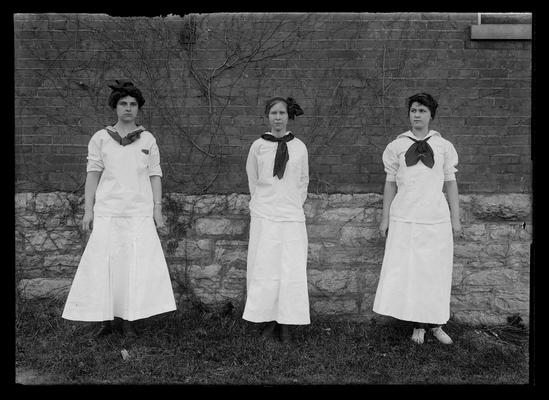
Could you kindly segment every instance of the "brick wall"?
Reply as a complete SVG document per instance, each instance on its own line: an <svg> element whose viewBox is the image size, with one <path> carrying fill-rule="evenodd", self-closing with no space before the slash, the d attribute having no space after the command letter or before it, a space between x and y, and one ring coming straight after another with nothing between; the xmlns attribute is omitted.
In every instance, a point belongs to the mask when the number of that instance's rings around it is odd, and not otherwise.
<svg viewBox="0 0 549 400"><path fill-rule="evenodd" d="M161 148L165 190L173 192L194 193L246 193L245 160L250 143L268 128L262 111L266 98L277 94L295 97L306 112L289 126L309 147L311 180L310 193L381 193L384 180L381 152L390 140L408 128L405 98L419 91L430 91L441 104L431 127L453 142L460 156L458 179L460 193L522 193L531 191L530 125L531 41L470 41L470 26L477 21L477 13L319 13L266 14L193 14L184 16L125 18L96 14L15 14L15 146L16 192L82 191L85 175L86 146L92 133L116 120L105 102L110 91L105 84L114 79L131 78L142 88L147 99L140 121L155 134Z"/></svg>
<svg viewBox="0 0 549 400"><path fill-rule="evenodd" d="M430 91L441 104L431 127L453 142L461 158L457 173L464 233L455 243L452 318L470 323L501 323L512 314L529 317L529 284L530 244L532 240L530 130L531 41L470 41L469 29L477 20L477 14L364 13L294 14L217 14L140 18L125 18L80 14L15 14L15 60L16 273L21 290L39 296L56 290L65 295L87 240L78 227L82 214L87 144L93 133L116 120L106 103L110 90L106 85L114 79L129 78L142 88L147 100L139 119L156 137L161 149L165 208L171 233L162 240L179 306L196 301L206 304L241 303L245 289L245 260L249 220L245 160L250 143L268 128L263 112L265 99L275 95L294 96L306 112L290 124L290 128L309 146L310 184L306 210L309 239L308 279L312 313L369 319L384 245L377 232L384 178L381 151L395 136L408 129L406 97L420 91Z"/></svg>

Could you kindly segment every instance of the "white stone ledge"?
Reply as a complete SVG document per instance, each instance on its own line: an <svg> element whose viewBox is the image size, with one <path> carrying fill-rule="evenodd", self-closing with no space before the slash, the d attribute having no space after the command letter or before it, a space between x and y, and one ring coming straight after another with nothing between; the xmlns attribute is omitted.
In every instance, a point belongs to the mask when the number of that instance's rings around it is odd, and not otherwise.
<svg viewBox="0 0 549 400"><path fill-rule="evenodd" d="M471 25L471 39L474 40L532 40L532 24L482 24L480 25Z"/></svg>

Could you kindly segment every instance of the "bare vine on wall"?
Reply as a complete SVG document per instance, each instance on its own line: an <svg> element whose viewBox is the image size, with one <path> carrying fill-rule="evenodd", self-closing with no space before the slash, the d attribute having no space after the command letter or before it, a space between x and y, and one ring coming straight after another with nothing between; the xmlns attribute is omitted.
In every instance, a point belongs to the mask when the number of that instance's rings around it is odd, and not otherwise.
<svg viewBox="0 0 549 400"><path fill-rule="evenodd" d="M195 16L186 16L179 38L160 19L109 19L109 30L103 29L105 24L79 16L65 16L66 22L75 26L66 36L71 40L55 41L59 32L51 31L50 49L46 50L43 41L35 41L25 48L26 56L40 61L42 68L35 69L32 82L19 93L17 106L22 127L34 125L37 133L49 129L53 139L62 141L46 145L53 148L57 145L55 162L72 161L74 168L58 170L69 178L59 187L48 178L49 149L37 144L33 150L39 151L20 171L36 192L69 192L74 200L71 204L59 203L48 211L48 218L66 215L65 221L73 221L72 229L77 233L79 251L73 246L56 248L55 241L66 226L34 224L27 220L34 211L28 208L19 212L16 230L19 251L33 253L37 261L46 256L44 244L47 240L53 244L52 250L62 254L80 254L87 240L76 222L81 220L85 171L86 144L92 134L103 126L112 123L112 111L105 105L108 94L107 81L123 77L133 80L148 93L146 106L140 116L142 122L154 132L162 151L167 188L172 183L193 187L191 192L206 193L218 177L225 156L224 147L231 140L226 131L227 125L223 120L238 94L238 86L248 70L259 67L273 58L285 56L295 51L292 38L300 28L298 23L287 29L287 22L279 21L260 30L263 20L245 21L237 17L230 18L224 26L222 38L218 42L223 54L215 65L210 66L211 57L203 50L196 47L208 32L208 23L204 19L198 27ZM165 208L171 233L163 239L167 254L172 254L193 224L192 215L178 209L178 204L167 199ZM188 98L198 100L191 106L195 109L206 106L206 123L194 123L185 102ZM194 160L194 169L180 177L181 160ZM29 114L40 109L41 121L29 120ZM66 132L66 139L54 134L55 130ZM27 269L29 259L20 262ZM78 147L71 141L80 137Z"/></svg>
<svg viewBox="0 0 549 400"><path fill-rule="evenodd" d="M221 167L221 160L224 155L223 150L230 142L231 137L227 133L227 124L224 120L226 112L237 97L242 96L239 85L245 77L248 70L252 68L256 69L273 59L284 57L295 52L293 39L299 29L300 23L304 23L308 16L304 16L302 20L289 30L286 29L287 22L279 21L271 27L262 28L264 21L260 18L248 18L241 16L230 16L224 19L222 26L216 36L220 36L218 41L222 55L217 63L211 65L211 59L199 58L197 49L200 44L208 41L209 37L201 38L197 32L204 34L212 32L208 28L208 17L202 18L201 27L197 27L196 17L191 15L181 33L180 37L185 53L185 59L193 84L200 91L208 113L207 130L210 140L207 144L208 148L207 156L218 161L215 166L216 172L201 190L205 193L218 177ZM208 158L204 157L199 165L200 169L204 168Z"/></svg>
<svg viewBox="0 0 549 400"><path fill-rule="evenodd" d="M284 89L306 102L310 117L303 133L313 149L310 157L313 162L311 188L319 192L330 190L331 182L314 171L314 159L328 150L344 126L349 115L360 113L362 103L373 95L378 99L385 113L385 103L392 81L386 75L391 72L402 72L404 56L399 47L396 68L386 63L386 48L381 56L380 79L374 72L348 68L349 60L328 59L329 66L314 80L304 80L301 69L289 69L292 79L279 86L265 86L261 74L270 64L298 57L301 49L313 47L314 32L302 28L315 23L313 14L302 14L288 21L273 19L268 15L225 15L220 24L213 16L192 14L184 17L177 33L161 18L110 18L103 22L77 15L59 16L72 26L65 41L55 41L60 32L50 31L50 42L36 41L25 49L29 57L40 60L43 68L34 70L32 84L36 92L18 98L21 121L26 119L25 111L39 108L43 114L39 126L65 131L67 137L60 150L71 149L71 154L59 154L71 160L73 169L58 171L72 180L59 187L51 183L46 174L24 173L39 191L66 191L82 196L85 174L86 141L91 134L114 118L106 103L108 94L107 81L123 77L134 81L148 92L148 102L140 118L156 135L161 148L166 188L184 185L186 192L207 193L219 178L227 148L233 141L240 143L241 130L234 130L234 119L241 117L242 111L251 106L258 110L259 92ZM354 26L355 30L342 27L332 35L348 35L347 49L360 53L359 40L369 26L361 23ZM48 156L46 151L24 166L30 171L43 171ZM174 223L174 238L180 238L186 231L180 224ZM55 97L53 106L46 107L35 99L47 100ZM80 137L80 147L71 147L71 137ZM376 90L356 90L357 83ZM244 90L250 83L254 83L253 90ZM399 40L407 31L401 30ZM254 91L256 98L247 96Z"/></svg>

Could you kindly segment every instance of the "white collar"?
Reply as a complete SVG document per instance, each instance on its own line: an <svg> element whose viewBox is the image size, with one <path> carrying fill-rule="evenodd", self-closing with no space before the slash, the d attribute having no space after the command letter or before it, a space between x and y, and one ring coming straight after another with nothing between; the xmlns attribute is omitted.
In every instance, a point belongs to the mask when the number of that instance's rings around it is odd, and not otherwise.
<svg viewBox="0 0 549 400"><path fill-rule="evenodd" d="M146 131L144 130L146 130L144 126L142 125L138 125L136 129L128 133L129 134L134 132L138 130ZM114 127L115 126L110 126L106 126L105 129L113 131L119 133Z"/></svg>
<svg viewBox="0 0 549 400"><path fill-rule="evenodd" d="M288 130L285 134L280 137L283 137L289 134L289 133L293 133L292 132ZM272 133L272 132L269 131L264 133L266 134L274 136Z"/></svg>
<svg viewBox="0 0 549 400"><path fill-rule="evenodd" d="M429 130L428 134L422 139L417 138L410 129L408 131L401 134L397 136L397 138L406 137L414 138L417 140L423 140L431 136L437 136L442 137L440 133L436 131L432 130Z"/></svg>

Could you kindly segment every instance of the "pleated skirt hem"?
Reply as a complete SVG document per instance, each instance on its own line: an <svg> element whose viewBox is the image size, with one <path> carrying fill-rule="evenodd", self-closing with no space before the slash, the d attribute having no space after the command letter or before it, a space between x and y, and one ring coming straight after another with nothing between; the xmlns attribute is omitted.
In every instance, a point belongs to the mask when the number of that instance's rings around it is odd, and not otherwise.
<svg viewBox="0 0 549 400"><path fill-rule="evenodd" d="M387 237L383 262L373 307L374 312L407 321L438 324L443 324L447 322L450 316L450 299L452 278L453 256L453 241L451 223L429 224L420 224L391 220Z"/></svg>
<svg viewBox="0 0 549 400"><path fill-rule="evenodd" d="M158 235L152 217L95 217L91 234L81 259L67 298L62 317L69 320L92 321L111 320L116 317L131 321L170 311L176 310L176 306L169 272Z"/></svg>
<svg viewBox="0 0 549 400"><path fill-rule="evenodd" d="M251 220L247 264L247 296L243 319L253 322L277 321L278 323L294 325L305 325L310 324L309 302L306 270L308 242L305 222L279 222L252 216Z"/></svg>

